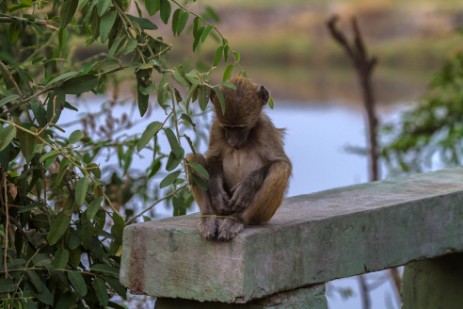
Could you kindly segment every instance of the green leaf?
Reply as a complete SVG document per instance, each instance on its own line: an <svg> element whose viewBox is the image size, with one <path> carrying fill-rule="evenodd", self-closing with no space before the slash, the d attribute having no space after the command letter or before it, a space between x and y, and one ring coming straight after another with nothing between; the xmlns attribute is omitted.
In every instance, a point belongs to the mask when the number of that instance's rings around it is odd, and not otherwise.
<svg viewBox="0 0 463 309"><path fill-rule="evenodd" d="M47 117L47 113L42 103L38 100L33 100L30 104L31 109L37 121L41 127L45 126L48 122Z"/></svg>
<svg viewBox="0 0 463 309"><path fill-rule="evenodd" d="M118 241L119 241L120 245L122 242L122 238L124 226L124 221L122 217L117 213L113 213L112 219L113 221L113 225L111 228L111 233L115 240Z"/></svg>
<svg viewBox="0 0 463 309"><path fill-rule="evenodd" d="M188 114L182 113L181 118L183 120L188 124L194 128L196 127L196 125Z"/></svg>
<svg viewBox="0 0 463 309"><path fill-rule="evenodd" d="M49 93L47 103L47 109L46 114L47 122L55 123L58 121L62 111L62 108L65 103L66 94L64 92L60 91L54 91Z"/></svg>
<svg viewBox="0 0 463 309"><path fill-rule="evenodd" d="M74 111L78 111L78 109L74 106L68 103L69 102L64 102L64 108L66 108Z"/></svg>
<svg viewBox="0 0 463 309"><path fill-rule="evenodd" d="M198 100L201 110L204 111L207 107L207 105L209 101L210 95L210 88L207 86L203 86L205 85L198 87Z"/></svg>
<svg viewBox="0 0 463 309"><path fill-rule="evenodd" d="M16 286L13 280L8 278L0 278L0 294L6 294L4 293L14 292L16 288Z"/></svg>
<svg viewBox="0 0 463 309"><path fill-rule="evenodd" d="M96 163L90 163L86 165L86 170L92 173L96 178L100 179L101 177L101 171L99 167Z"/></svg>
<svg viewBox="0 0 463 309"><path fill-rule="evenodd" d="M22 23L18 21L12 21L8 30L8 37L10 41L11 44L15 44L17 41L20 35L23 30Z"/></svg>
<svg viewBox="0 0 463 309"><path fill-rule="evenodd" d="M209 179L209 174L207 170L200 164L194 162L190 162L188 165L196 172L201 176L206 179Z"/></svg>
<svg viewBox="0 0 463 309"><path fill-rule="evenodd" d="M224 46L219 46L216 51L214 57L213 62L213 66L217 66L219 63L222 57L224 49Z"/></svg>
<svg viewBox="0 0 463 309"><path fill-rule="evenodd" d="M29 278L31 282L39 293L43 292L45 286L39 275L34 271L30 270L26 271Z"/></svg>
<svg viewBox="0 0 463 309"><path fill-rule="evenodd" d="M105 264L95 264L91 266L91 270L95 272L100 272L107 275L117 278L119 277L119 269Z"/></svg>
<svg viewBox="0 0 463 309"><path fill-rule="evenodd" d="M195 152L195 148L193 143L190 137L186 134L183 135L183 136L187 141L188 145L189 143L190 149L194 152Z"/></svg>
<svg viewBox="0 0 463 309"><path fill-rule="evenodd" d="M179 8L177 9L176 9L172 17L171 25L172 27L172 31L175 37L176 35L177 37L177 27L179 19L181 13L181 9Z"/></svg>
<svg viewBox="0 0 463 309"><path fill-rule="evenodd" d="M80 130L74 130L70 135L68 140L69 144L74 144L78 142L82 139L83 135L82 131Z"/></svg>
<svg viewBox="0 0 463 309"><path fill-rule="evenodd" d="M152 16L157 13L156 12L160 10L160 0L144 0L146 8L150 16Z"/></svg>
<svg viewBox="0 0 463 309"><path fill-rule="evenodd" d="M188 80L178 69L174 71L173 76L174 80L178 82L181 86L185 87L189 87L190 85L189 81Z"/></svg>
<svg viewBox="0 0 463 309"><path fill-rule="evenodd" d="M121 45L121 43L127 38L124 36L118 36L114 41L111 46L108 52L108 56L111 57L118 51Z"/></svg>
<svg viewBox="0 0 463 309"><path fill-rule="evenodd" d="M189 16L189 13L185 11L181 10L177 25L175 29L175 32L178 37L184 29L188 20Z"/></svg>
<svg viewBox="0 0 463 309"><path fill-rule="evenodd" d="M37 293L36 296L39 301L47 305L52 306L54 301L54 299L53 295L47 287L47 286L44 285L43 290L41 293Z"/></svg>
<svg viewBox="0 0 463 309"><path fill-rule="evenodd" d="M78 4L78 0L65 0L61 8L60 15L59 13L60 19L60 28L64 28L72 19L76 11Z"/></svg>
<svg viewBox="0 0 463 309"><path fill-rule="evenodd" d="M208 186L206 181L202 178L195 174L191 174L190 176L193 183L195 184L203 190L208 190Z"/></svg>
<svg viewBox="0 0 463 309"><path fill-rule="evenodd" d="M211 6L207 5L204 11L204 17L208 19L212 19L214 21L218 23L220 22L220 18L217 12Z"/></svg>
<svg viewBox="0 0 463 309"><path fill-rule="evenodd" d="M138 91L138 106L139 112L141 117L143 117L147 110L149 103L149 95L143 94L143 90L142 92L141 87L139 84Z"/></svg>
<svg viewBox="0 0 463 309"><path fill-rule="evenodd" d="M147 87L142 87L141 85L140 90L141 91L143 95L148 95L153 92L156 88L154 84L152 83Z"/></svg>
<svg viewBox="0 0 463 309"><path fill-rule="evenodd" d="M197 16L196 16L193 21L193 36L196 41L200 35L200 30L204 29L203 25L202 27L202 22L200 18Z"/></svg>
<svg viewBox="0 0 463 309"><path fill-rule="evenodd" d="M227 82L223 82L222 85L223 86L236 90L237 89L236 85L230 82L226 81Z"/></svg>
<svg viewBox="0 0 463 309"><path fill-rule="evenodd" d="M79 236L79 232L75 230L70 232L70 235L67 241L68 246L70 250L74 250L78 248L81 242L81 240ZM72 252L70 252L70 257L71 259Z"/></svg>
<svg viewBox="0 0 463 309"><path fill-rule="evenodd" d="M274 107L274 101L272 97L273 96L269 96L269 99L268 104L271 109L275 108Z"/></svg>
<svg viewBox="0 0 463 309"><path fill-rule="evenodd" d="M16 136L18 139L21 151L26 160L26 162L30 162L32 159L35 153L35 148L39 141L36 137L30 134L23 131L17 131ZM30 128L31 131L35 131L33 127Z"/></svg>
<svg viewBox="0 0 463 309"><path fill-rule="evenodd" d="M229 64L224 71L223 77L223 81L226 81L230 79L232 72L234 68L234 64Z"/></svg>
<svg viewBox="0 0 463 309"><path fill-rule="evenodd" d="M185 76L191 84L196 85L200 83L201 81L200 74L198 70L194 69L189 72L185 74Z"/></svg>
<svg viewBox="0 0 463 309"><path fill-rule="evenodd" d="M79 76L65 81L59 89L63 92L67 94L81 94L81 93L89 91L95 88L98 84L98 79L96 76L88 74L88 75Z"/></svg>
<svg viewBox="0 0 463 309"><path fill-rule="evenodd" d="M75 305L75 302L74 295L70 293L65 293L61 294L60 292L59 300L58 300L53 308L56 309L66 309L73 308L73 305Z"/></svg>
<svg viewBox="0 0 463 309"><path fill-rule="evenodd" d="M140 139L137 144L137 151L140 152L149 142L158 132L162 127L162 123L158 122L159 121L155 121L151 123L150 123L142 134L141 138Z"/></svg>
<svg viewBox="0 0 463 309"><path fill-rule="evenodd" d="M88 181L87 177L82 177L76 182L75 195L75 201L77 205L77 206L81 206L85 201L88 189Z"/></svg>
<svg viewBox="0 0 463 309"><path fill-rule="evenodd" d="M16 134L16 129L15 127L11 125L7 125L6 127L0 127L0 151L4 150L11 142L15 136Z"/></svg>
<svg viewBox="0 0 463 309"><path fill-rule="evenodd" d="M223 53L225 62L229 61L228 60L229 52L229 46L227 41L226 44L225 43Z"/></svg>
<svg viewBox="0 0 463 309"><path fill-rule="evenodd" d="M45 84L48 86L52 85L60 81L67 80L76 76L77 74L78 76L78 72L74 71L70 71L62 74L54 78Z"/></svg>
<svg viewBox="0 0 463 309"><path fill-rule="evenodd" d="M197 95L197 90L199 86L198 84L194 84L190 87L189 92L187 98L186 97L185 102L186 106L188 106L191 100L195 98L197 98L198 94Z"/></svg>
<svg viewBox="0 0 463 309"><path fill-rule="evenodd" d="M100 278L95 278L92 284L95 291L95 293L100 304L101 305L105 308L107 307L109 300L108 292L107 289L106 284L104 280Z"/></svg>
<svg viewBox="0 0 463 309"><path fill-rule="evenodd" d="M176 156L177 157L182 157L184 153L183 148L182 148L173 131L169 128L164 128L165 133L169 143L170 147L172 151Z"/></svg>
<svg viewBox="0 0 463 309"><path fill-rule="evenodd" d="M128 298L127 297L127 289L124 287L122 285L117 278L109 277L105 277L106 281L114 291L124 299Z"/></svg>
<svg viewBox="0 0 463 309"><path fill-rule="evenodd" d="M171 11L171 5L169 1L167 0L160 0L160 12L161 20L165 23L163 24L167 24L169 20Z"/></svg>
<svg viewBox="0 0 463 309"><path fill-rule="evenodd" d="M162 179L160 183L160 187L161 189L170 185L177 179L181 172L180 170L173 172L169 174L163 179Z"/></svg>
<svg viewBox="0 0 463 309"><path fill-rule="evenodd" d="M152 22L148 19L140 17L136 17L129 14L127 14L127 17L132 21L136 23L142 28L148 30L155 30L159 28Z"/></svg>
<svg viewBox="0 0 463 309"><path fill-rule="evenodd" d="M110 4L111 4L111 0L99 0L95 3L97 4L97 8L98 16L103 16L103 15L107 10L108 9Z"/></svg>
<svg viewBox="0 0 463 309"><path fill-rule="evenodd" d="M163 106L164 105L166 100L167 100L168 85L167 81L169 76L167 73L164 73L162 78L158 85L157 100L159 105Z"/></svg>
<svg viewBox="0 0 463 309"><path fill-rule="evenodd" d="M115 10L111 10L107 12L106 12L102 18L101 17L100 26L100 37L102 42L105 42L108 38L110 32L113 27L117 17L117 13Z"/></svg>
<svg viewBox="0 0 463 309"><path fill-rule="evenodd" d="M200 39L200 35L198 36L196 36L193 43L193 52L195 52L199 46L201 41ZM200 32L202 35L202 33L205 28L206 27L202 27L197 31Z"/></svg>
<svg viewBox="0 0 463 309"><path fill-rule="evenodd" d="M87 217L89 220L93 220L94 217L101 207L102 199L100 198L95 198L89 205L86 212Z"/></svg>
<svg viewBox="0 0 463 309"><path fill-rule="evenodd" d="M166 165L166 169L167 171L171 171L178 167L181 162L182 162L183 158L183 149L182 152L182 156L178 156L171 151L168 157L168 159Z"/></svg>
<svg viewBox="0 0 463 309"><path fill-rule="evenodd" d="M77 271L70 271L66 274L68 274L68 278L75 290L81 297L84 297L87 293L87 286L85 281L81 273Z"/></svg>
<svg viewBox="0 0 463 309"><path fill-rule="evenodd" d="M134 51L138 45L138 41L135 39L129 39L129 41L128 41L125 49L123 53L123 55L126 55Z"/></svg>
<svg viewBox="0 0 463 309"><path fill-rule="evenodd" d="M0 107L6 104L14 101L18 99L19 97L20 99L20 96L16 94L11 94L13 95L10 95L0 100Z"/></svg>
<svg viewBox="0 0 463 309"><path fill-rule="evenodd" d="M47 236L47 239L50 245L53 245L57 243L65 233L67 230L69 226L71 218L70 214L67 214L64 210L57 215L52 224Z"/></svg>
<svg viewBox="0 0 463 309"><path fill-rule="evenodd" d="M222 113L225 114L226 110L226 106L225 99L223 93L220 88L220 87L217 86L213 88L214 92L216 93L217 97L218 98Z"/></svg>
<svg viewBox="0 0 463 309"><path fill-rule="evenodd" d="M214 26L213 25L210 25L206 26L206 27L202 33L200 39L202 44L205 40L206 40L209 35L214 28Z"/></svg>
<svg viewBox="0 0 463 309"><path fill-rule="evenodd" d="M47 160L49 159L58 157L61 153L59 150L55 149L45 153L40 157L39 162L42 163Z"/></svg>
<svg viewBox="0 0 463 309"><path fill-rule="evenodd" d="M66 249L60 248L56 251L53 262L53 266L57 269L65 269L68 263L69 259L69 251Z"/></svg>
<svg viewBox="0 0 463 309"><path fill-rule="evenodd" d="M239 63L240 59L240 53L238 51L234 51L233 54L235 59L235 63Z"/></svg>

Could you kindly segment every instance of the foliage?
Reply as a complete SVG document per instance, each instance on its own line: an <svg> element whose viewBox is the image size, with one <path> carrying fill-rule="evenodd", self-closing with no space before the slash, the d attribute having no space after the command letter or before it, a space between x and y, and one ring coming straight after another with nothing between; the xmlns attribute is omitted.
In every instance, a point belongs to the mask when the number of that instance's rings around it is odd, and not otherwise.
<svg viewBox="0 0 463 309"><path fill-rule="evenodd" d="M383 147L381 155L385 161L390 171L394 173L407 172L418 172L438 168L444 166L462 165L463 159L463 52L458 52L451 58L447 60L442 68L433 78L428 92L418 104L401 115L398 125L384 125L383 130L387 141Z"/></svg>
<svg viewBox="0 0 463 309"><path fill-rule="evenodd" d="M0 262L0 306L15 308L53 307L60 308L85 307L119 307L113 296L126 297L126 290L118 281L123 227L147 216L155 206L166 200L173 205L174 214L183 214L193 201L184 180L183 161L186 144L193 152L201 137L201 130L196 131L195 114L206 109L211 91L220 94L220 85L235 87L226 81L239 61L239 53L232 50L227 41L211 22L217 21L217 14L208 6L199 15L175 0L74 0L54 1L30 0L10 1L0 1L0 122L0 228L2 255ZM204 69L188 69L184 66L170 64L166 57L172 47L160 37L167 24L176 37L188 30L193 37L193 53L209 38L215 39L218 45L211 65ZM136 108L140 117L132 113L116 114L118 106L127 100L119 98L119 87L128 80L136 80ZM102 101L90 95L106 93L112 89L113 97L100 105L98 110L77 114L81 100ZM131 133L130 129L144 117L149 117L154 111L160 119L150 122L142 134ZM223 62L226 66L221 83L213 85L209 75ZM74 119L68 123L62 123L65 113ZM138 204L152 204L141 211ZM203 174L200 166L191 166ZM146 163L134 165L141 160ZM198 102L198 108L191 102Z"/></svg>

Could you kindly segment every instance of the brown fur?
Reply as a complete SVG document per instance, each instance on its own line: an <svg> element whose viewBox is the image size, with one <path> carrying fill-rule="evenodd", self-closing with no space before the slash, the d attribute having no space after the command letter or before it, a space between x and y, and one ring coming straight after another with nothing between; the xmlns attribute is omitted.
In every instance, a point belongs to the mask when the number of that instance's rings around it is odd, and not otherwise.
<svg viewBox="0 0 463 309"><path fill-rule="evenodd" d="M272 122L261 110L268 100L268 92L263 86L259 86L246 79L236 78L230 81L236 85L236 90L226 87L222 88L226 104L225 114L222 113L217 97L212 97L216 116L211 127L209 148L205 156L189 154L186 161L202 164L209 171L208 191L201 190L198 186L192 183L192 191L204 217L200 219L199 227L201 235L206 238L217 238L223 240L229 240L241 231L244 225L265 223L270 220L281 203L287 188L291 170L291 164L283 149L283 130L275 128ZM234 141L239 140L239 145L231 144L230 134L234 134ZM243 130L238 133L230 133L229 128L239 128ZM213 215L229 216L229 219L217 219Z"/></svg>

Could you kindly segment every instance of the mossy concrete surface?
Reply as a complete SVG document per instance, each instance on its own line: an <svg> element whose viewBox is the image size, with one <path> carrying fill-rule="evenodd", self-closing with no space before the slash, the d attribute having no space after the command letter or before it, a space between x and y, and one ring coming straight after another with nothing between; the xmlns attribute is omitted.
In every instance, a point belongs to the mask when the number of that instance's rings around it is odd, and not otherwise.
<svg viewBox="0 0 463 309"><path fill-rule="evenodd" d="M463 168L452 169L335 189L286 199L270 223L262 226L248 227L231 242L208 241L201 238L196 228L197 214L131 225L125 228L120 278L122 283L133 291L159 297L230 303L244 303L281 292L336 279L406 264L411 261L431 258L463 250Z"/></svg>

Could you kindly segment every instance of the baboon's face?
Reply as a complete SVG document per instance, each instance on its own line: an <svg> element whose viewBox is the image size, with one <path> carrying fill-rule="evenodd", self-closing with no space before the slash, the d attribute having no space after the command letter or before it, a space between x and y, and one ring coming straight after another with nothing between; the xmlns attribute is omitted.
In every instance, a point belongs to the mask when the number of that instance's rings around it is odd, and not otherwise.
<svg viewBox="0 0 463 309"><path fill-rule="evenodd" d="M250 131L250 129L246 127L238 127L224 126L223 128L226 140L229 146L234 147L232 148L238 149L245 145L248 139Z"/></svg>

